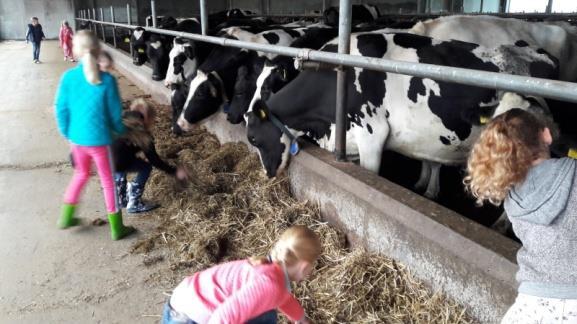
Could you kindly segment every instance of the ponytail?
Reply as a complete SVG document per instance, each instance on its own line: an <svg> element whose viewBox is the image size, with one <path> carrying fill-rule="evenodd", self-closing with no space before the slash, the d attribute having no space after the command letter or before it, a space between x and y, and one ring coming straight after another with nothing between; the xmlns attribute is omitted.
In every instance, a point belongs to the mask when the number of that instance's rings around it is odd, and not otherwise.
<svg viewBox="0 0 577 324"><path fill-rule="evenodd" d="M98 66L98 56L100 52L100 45L98 40L89 30L80 30L73 38L73 52L75 56L81 60L83 67L83 72L86 79L91 85L96 85L101 83L99 67Z"/></svg>

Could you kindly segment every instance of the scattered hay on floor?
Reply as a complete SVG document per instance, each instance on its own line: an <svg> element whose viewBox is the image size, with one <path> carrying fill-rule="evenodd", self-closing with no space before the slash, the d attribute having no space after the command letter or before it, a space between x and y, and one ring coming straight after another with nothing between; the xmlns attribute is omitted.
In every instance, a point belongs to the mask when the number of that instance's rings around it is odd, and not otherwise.
<svg viewBox="0 0 577 324"><path fill-rule="evenodd" d="M462 307L426 289L424 285L415 280L403 266L390 259L358 250L349 251L344 234L321 220L318 206L305 202L298 202L291 194L287 177L269 179L264 176L257 156L250 153L245 145L228 143L221 146L213 135L199 129L178 139L169 133L169 108L159 109L155 138L159 154L172 162L185 166L192 178L186 186L178 186L172 178L155 170L146 188L146 198L163 205L152 213L158 224L156 230L134 245L132 252L147 254L157 249L166 253L167 268L153 280L162 283L168 291L186 275L220 262L256 255L266 255L279 234L291 225L300 224L314 229L321 236L324 252L311 279L296 286L295 292L314 323L473 323L471 319Z"/></svg>

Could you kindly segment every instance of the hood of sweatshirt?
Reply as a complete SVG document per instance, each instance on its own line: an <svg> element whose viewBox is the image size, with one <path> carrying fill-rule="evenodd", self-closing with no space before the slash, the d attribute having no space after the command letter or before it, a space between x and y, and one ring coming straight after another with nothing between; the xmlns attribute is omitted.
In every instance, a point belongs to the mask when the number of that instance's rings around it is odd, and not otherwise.
<svg viewBox="0 0 577 324"><path fill-rule="evenodd" d="M530 169L524 182L515 186L509 193L504 202L505 209L509 217L516 218L534 223L546 225L551 223L565 210L572 187L576 164L575 160L568 158L560 159L549 159L542 162Z"/></svg>

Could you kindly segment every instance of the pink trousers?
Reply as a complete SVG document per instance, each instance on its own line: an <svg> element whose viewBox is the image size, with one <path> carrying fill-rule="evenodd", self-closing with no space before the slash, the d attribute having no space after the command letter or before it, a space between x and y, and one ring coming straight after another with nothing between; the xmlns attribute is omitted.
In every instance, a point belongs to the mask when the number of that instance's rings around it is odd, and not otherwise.
<svg viewBox="0 0 577 324"><path fill-rule="evenodd" d="M113 176L112 158L109 146L81 146L72 144L71 149L75 167L73 177L67 188L64 198L64 202L68 204L77 204L81 193L87 182L90 176L91 166L91 161L94 161L97 169L104 195L106 207L108 213L116 213L118 210L116 200L115 186Z"/></svg>

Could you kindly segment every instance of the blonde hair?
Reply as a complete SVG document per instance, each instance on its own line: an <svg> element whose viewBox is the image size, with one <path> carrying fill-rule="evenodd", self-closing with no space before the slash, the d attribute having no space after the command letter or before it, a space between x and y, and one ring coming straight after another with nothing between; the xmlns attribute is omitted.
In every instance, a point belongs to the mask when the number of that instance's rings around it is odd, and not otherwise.
<svg viewBox="0 0 577 324"><path fill-rule="evenodd" d="M89 83L95 85L101 83L99 68L97 63L100 52L100 44L98 40L91 31L85 30L81 30L73 36L73 50L74 56L82 60L84 76Z"/></svg>
<svg viewBox="0 0 577 324"><path fill-rule="evenodd" d="M546 127L545 123L530 113L517 108L506 112L493 119L482 132L478 140L474 145L467 164L467 174L463 182L467 188L477 200L477 204L482 205L484 201L488 201L492 204L499 205L506 197L510 189L515 185L523 182L534 161L540 158L545 158L549 157L548 145L542 140L542 133Z"/></svg>
<svg viewBox="0 0 577 324"><path fill-rule="evenodd" d="M142 98L136 98L131 102L130 109L131 111L135 111L139 112L143 115L145 123L149 125L153 121L156 116L156 111Z"/></svg>
<svg viewBox="0 0 577 324"><path fill-rule="evenodd" d="M272 261L282 263L288 266L292 266L300 261L304 261L312 264L318 259L321 253L321 243L317 234L313 231L305 226L297 225L289 228L283 233L273 247L270 256ZM251 257L250 260L251 264L256 265L267 263L269 262L268 257L261 256L257 257Z"/></svg>
<svg viewBox="0 0 577 324"><path fill-rule="evenodd" d="M141 115L135 114L125 113L123 117L123 122L127 129L127 130L121 137L129 140L129 141L142 149L147 149L153 142L152 136L148 130L150 120L153 120L155 116L155 111L142 98L138 98L133 100L130 106L130 111L138 112Z"/></svg>

